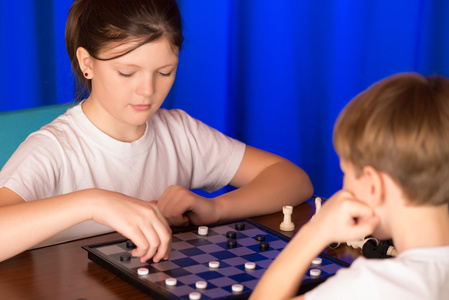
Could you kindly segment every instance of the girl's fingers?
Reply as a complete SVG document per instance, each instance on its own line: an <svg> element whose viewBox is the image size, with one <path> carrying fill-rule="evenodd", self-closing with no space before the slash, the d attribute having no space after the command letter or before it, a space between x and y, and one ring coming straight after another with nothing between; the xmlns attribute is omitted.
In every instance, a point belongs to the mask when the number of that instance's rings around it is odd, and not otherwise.
<svg viewBox="0 0 449 300"><path fill-rule="evenodd" d="M158 236L160 240L160 243L155 254L154 253L153 261L157 262L161 260L162 259L168 259L168 256L171 250L171 231L169 232L166 231L165 228L156 228L159 226L155 226L156 231L158 232Z"/></svg>

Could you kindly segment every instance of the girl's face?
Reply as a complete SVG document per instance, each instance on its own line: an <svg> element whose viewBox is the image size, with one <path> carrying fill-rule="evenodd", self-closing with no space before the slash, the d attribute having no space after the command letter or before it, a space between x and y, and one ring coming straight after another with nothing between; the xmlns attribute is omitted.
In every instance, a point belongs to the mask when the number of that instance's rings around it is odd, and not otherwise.
<svg viewBox="0 0 449 300"><path fill-rule="evenodd" d="M140 138L144 133L146 126L146 122L161 106L174 82L178 61L178 51L167 38L163 37L155 41L145 44L125 55L115 59L104 61L91 58L91 71L92 89L90 97L83 104L83 109L88 118L101 130L116 139L129 142ZM129 45L122 45L114 48L110 47L99 53L100 58L113 57L129 48Z"/></svg>

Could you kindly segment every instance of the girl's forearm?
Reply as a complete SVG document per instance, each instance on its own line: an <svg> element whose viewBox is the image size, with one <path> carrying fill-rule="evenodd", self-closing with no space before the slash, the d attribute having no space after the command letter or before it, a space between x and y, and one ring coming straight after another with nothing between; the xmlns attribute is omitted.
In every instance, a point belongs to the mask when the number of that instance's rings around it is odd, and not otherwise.
<svg viewBox="0 0 449 300"><path fill-rule="evenodd" d="M9 245L0 249L0 262L17 254L26 250L44 240L68 228L91 218L91 207L89 199L92 190L82 191L41 200L10 205L0 207L0 239L3 245Z"/></svg>
<svg viewBox="0 0 449 300"><path fill-rule="evenodd" d="M218 210L221 215L219 220L223 221L252 216L262 215L280 211L284 205L290 205L295 206L300 204L311 197L313 193L313 187L307 174L301 169L292 163L287 162L280 162L268 167L250 182L246 185L228 193L221 195L213 200L217 202Z"/></svg>

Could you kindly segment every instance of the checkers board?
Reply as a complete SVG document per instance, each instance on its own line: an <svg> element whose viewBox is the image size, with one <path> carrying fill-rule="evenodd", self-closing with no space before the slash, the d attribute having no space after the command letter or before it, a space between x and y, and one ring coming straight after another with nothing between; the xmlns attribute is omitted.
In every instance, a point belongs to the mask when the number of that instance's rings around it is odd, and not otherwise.
<svg viewBox="0 0 449 300"><path fill-rule="evenodd" d="M172 250L167 261L141 263L139 258L131 257L132 243L126 239L98 244L82 246L88 253L88 258L140 290L157 299L189 299L189 294L193 292L199 292L202 299L247 299L263 274L273 260L287 244L290 238L276 232L260 224L249 219L244 219L233 222L209 226L207 236L200 236L196 227L173 233L172 242ZM319 257L321 261L320 265L311 265L303 280L299 294L306 292L336 273L337 270L348 265L323 253ZM229 231L235 233L236 246L229 248L227 243ZM206 289L196 289L196 281L204 281L208 283ZM243 292L233 292L231 287L235 284L243 285ZM177 282L175 286L167 286L165 280L168 278L175 278ZM245 269L245 262L253 262L257 266L252 270ZM221 264L216 270L209 267L210 261L217 261ZM148 268L148 275L138 275L138 268ZM310 275L310 270L317 271L321 273L317 278ZM260 236L264 238L264 246L269 248L260 249Z"/></svg>

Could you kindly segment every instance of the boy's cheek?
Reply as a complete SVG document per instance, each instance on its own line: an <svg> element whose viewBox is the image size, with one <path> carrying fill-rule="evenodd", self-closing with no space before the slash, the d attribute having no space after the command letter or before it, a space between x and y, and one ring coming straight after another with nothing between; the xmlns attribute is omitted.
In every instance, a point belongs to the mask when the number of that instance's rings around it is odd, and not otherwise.
<svg viewBox="0 0 449 300"><path fill-rule="evenodd" d="M379 224L375 229L372 235L378 239L383 240L391 239L392 238L390 233L388 233L386 229L384 227L381 220Z"/></svg>

